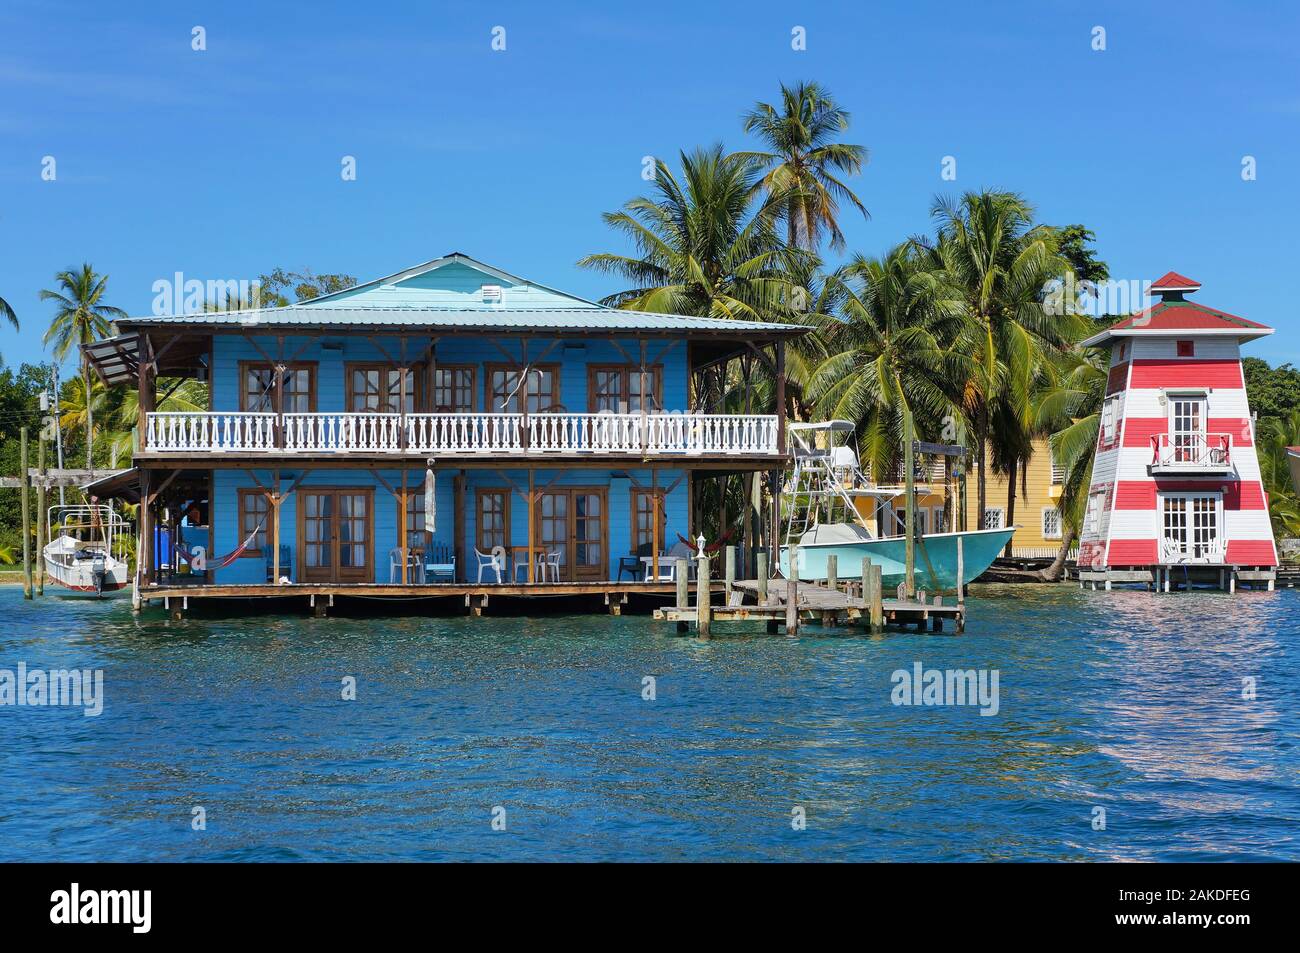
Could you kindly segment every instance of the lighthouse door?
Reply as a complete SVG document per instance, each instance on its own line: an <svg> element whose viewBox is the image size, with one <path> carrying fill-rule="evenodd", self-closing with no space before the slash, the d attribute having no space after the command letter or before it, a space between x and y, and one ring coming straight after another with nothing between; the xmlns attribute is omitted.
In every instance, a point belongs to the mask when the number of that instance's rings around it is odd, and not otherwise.
<svg viewBox="0 0 1300 953"><path fill-rule="evenodd" d="M1216 493L1161 494L1161 516L1162 522L1161 563L1219 563L1223 558L1220 509L1221 497Z"/></svg>
<svg viewBox="0 0 1300 953"><path fill-rule="evenodd" d="M1171 442L1173 446L1173 463L1192 464L1200 461L1204 453L1206 424L1206 401L1204 397L1174 397L1171 402Z"/></svg>

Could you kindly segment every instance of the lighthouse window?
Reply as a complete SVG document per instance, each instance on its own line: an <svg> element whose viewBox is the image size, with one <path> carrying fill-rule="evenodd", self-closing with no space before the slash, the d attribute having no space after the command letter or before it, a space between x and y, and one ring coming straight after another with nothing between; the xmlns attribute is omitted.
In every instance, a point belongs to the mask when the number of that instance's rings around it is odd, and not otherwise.
<svg viewBox="0 0 1300 953"><path fill-rule="evenodd" d="M1195 354L1194 341L1176 341L1177 352L1177 356L1181 358L1187 358L1194 357Z"/></svg>

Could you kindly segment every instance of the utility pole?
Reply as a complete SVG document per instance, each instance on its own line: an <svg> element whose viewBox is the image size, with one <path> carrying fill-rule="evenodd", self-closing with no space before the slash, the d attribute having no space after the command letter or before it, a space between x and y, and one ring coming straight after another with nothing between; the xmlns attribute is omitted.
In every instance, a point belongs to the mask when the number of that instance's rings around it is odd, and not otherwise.
<svg viewBox="0 0 1300 953"><path fill-rule="evenodd" d="M30 518L30 497L31 483L28 465L28 427L22 427L20 431L20 442L21 522L22 545L23 549L24 599L33 599L33 583L31 557Z"/></svg>
<svg viewBox="0 0 1300 953"><path fill-rule="evenodd" d="M63 448L61 436L59 376L59 366L56 360L52 365L52 396L51 396L55 434L57 468L61 471L64 467ZM65 489L61 481L58 489L60 506L66 506Z"/></svg>
<svg viewBox="0 0 1300 953"><path fill-rule="evenodd" d="M49 541L45 539L46 487L47 478L46 459L46 442L43 432L38 434L37 453L39 481L37 488L36 525L36 595L44 596L45 565L44 560L44 547Z"/></svg>
<svg viewBox="0 0 1300 953"><path fill-rule="evenodd" d="M915 540L914 536L915 504L915 448L913 415L909 408L905 408L903 412L905 487L905 577L907 598L912 598L915 593L914 571L915 567Z"/></svg>

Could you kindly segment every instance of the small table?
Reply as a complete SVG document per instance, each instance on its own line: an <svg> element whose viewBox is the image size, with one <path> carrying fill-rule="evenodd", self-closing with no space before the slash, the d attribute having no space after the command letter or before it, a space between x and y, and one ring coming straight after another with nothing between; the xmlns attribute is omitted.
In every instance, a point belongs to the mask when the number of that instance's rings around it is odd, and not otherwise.
<svg viewBox="0 0 1300 953"><path fill-rule="evenodd" d="M518 581L518 569L525 568L525 577L522 581L527 582L526 570L529 550L528 545L513 545L508 548L511 560L510 575L511 581ZM539 561L544 559L547 551L543 547L533 546L533 554ZM534 571L534 581L542 581L542 571L540 563Z"/></svg>
<svg viewBox="0 0 1300 953"><path fill-rule="evenodd" d="M648 582L653 581L675 581L676 559L670 558L665 555L660 555L658 559L661 578L666 568L667 572L666 580L662 578L657 580L653 578L655 556L643 556L639 558L644 565L643 580Z"/></svg>

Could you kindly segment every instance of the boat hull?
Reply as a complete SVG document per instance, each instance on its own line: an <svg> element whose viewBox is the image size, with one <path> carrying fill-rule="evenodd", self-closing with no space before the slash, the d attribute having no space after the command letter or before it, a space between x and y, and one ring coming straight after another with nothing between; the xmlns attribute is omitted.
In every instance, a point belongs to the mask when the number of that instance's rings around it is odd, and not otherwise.
<svg viewBox="0 0 1300 953"><path fill-rule="evenodd" d="M114 594L124 590L128 583L126 566L118 562L105 568L102 588L97 585L93 573L88 567L70 566L58 558L46 554L45 559L46 574L56 584L79 595L93 596Z"/></svg>
<svg viewBox="0 0 1300 953"><path fill-rule="evenodd" d="M1015 527L1000 529L923 535L915 550L915 584L922 589L954 589L957 584L957 540L962 540L962 584L970 583L987 569L1002 551L1015 532ZM827 579L827 556L836 555L838 579L860 578L864 556L882 568L882 586L887 589L895 587L905 579L905 540L902 536L870 540L801 544L798 548L798 567L800 580L815 581ZM789 578L789 546L781 546L780 569Z"/></svg>

